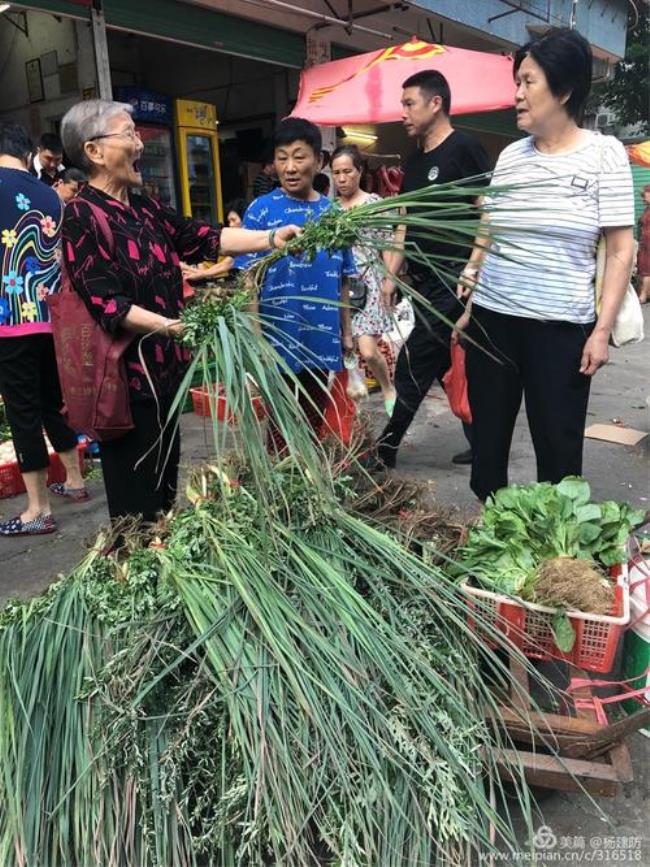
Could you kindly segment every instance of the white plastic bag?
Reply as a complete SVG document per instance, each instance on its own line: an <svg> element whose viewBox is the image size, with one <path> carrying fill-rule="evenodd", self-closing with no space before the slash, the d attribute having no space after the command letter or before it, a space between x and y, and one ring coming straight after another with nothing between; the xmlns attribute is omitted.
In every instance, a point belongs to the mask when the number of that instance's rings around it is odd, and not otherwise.
<svg viewBox="0 0 650 867"><path fill-rule="evenodd" d="M360 402L368 397L368 390L366 385L365 378L359 369L357 356L353 353L347 353L344 357L344 364L348 374L348 380L346 390L348 397L356 403Z"/></svg>

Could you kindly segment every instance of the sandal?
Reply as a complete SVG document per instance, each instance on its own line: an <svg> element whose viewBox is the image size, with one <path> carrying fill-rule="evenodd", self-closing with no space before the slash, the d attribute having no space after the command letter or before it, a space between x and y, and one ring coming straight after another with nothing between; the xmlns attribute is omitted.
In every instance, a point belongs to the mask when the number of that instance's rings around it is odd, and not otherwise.
<svg viewBox="0 0 650 867"><path fill-rule="evenodd" d="M0 522L0 535L9 536L20 536L50 534L57 531L57 526L52 514L44 515L30 521L24 522L17 516L7 521Z"/></svg>
<svg viewBox="0 0 650 867"><path fill-rule="evenodd" d="M85 487L79 488L72 488L63 483L54 483L49 485L49 491L55 495L77 502L82 502L90 499L90 495Z"/></svg>

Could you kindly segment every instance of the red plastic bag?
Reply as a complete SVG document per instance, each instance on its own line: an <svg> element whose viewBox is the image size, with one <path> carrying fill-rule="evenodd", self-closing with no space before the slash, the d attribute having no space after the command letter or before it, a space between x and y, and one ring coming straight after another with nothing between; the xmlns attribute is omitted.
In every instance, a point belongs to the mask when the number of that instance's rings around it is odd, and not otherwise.
<svg viewBox="0 0 650 867"><path fill-rule="evenodd" d="M62 288L60 292L47 298L53 334L59 376L64 402L63 414L69 426L74 430L100 442L118 438L134 428L131 414L127 376L123 355L134 336L124 331L112 335L103 330L92 316L83 300L74 289L62 262ZM111 252L114 246L113 236L104 213L88 202Z"/></svg>
<svg viewBox="0 0 650 867"><path fill-rule="evenodd" d="M329 394L330 398L327 403L324 415L324 420L320 433L321 437L333 434L341 440L344 445L350 445L353 427L356 415L356 405L347 394L348 370L343 370L335 373Z"/></svg>
<svg viewBox="0 0 650 867"><path fill-rule="evenodd" d="M451 344L450 352L451 356L451 367L445 374L443 378L443 385L453 414L466 423L472 423L472 417L468 394L468 386L465 368L465 350L459 342Z"/></svg>

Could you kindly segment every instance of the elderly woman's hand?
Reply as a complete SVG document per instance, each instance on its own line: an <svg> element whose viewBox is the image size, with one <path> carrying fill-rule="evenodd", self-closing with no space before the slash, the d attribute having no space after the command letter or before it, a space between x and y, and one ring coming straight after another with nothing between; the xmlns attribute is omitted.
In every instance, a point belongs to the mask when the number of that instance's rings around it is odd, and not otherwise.
<svg viewBox="0 0 650 867"><path fill-rule="evenodd" d="M609 359L608 345L609 341L609 334L603 331L594 330L586 342L583 351L581 360L580 371L583 375L592 376L596 373L599 368L607 363Z"/></svg>
<svg viewBox="0 0 650 867"><path fill-rule="evenodd" d="M168 337L174 339L181 336L185 327L183 322L179 319L175 319L161 318L161 322L156 330Z"/></svg>
<svg viewBox="0 0 650 867"><path fill-rule="evenodd" d="M272 243L274 248L278 249L282 249L290 239L301 235L303 230L299 227L295 225L287 225L277 229L273 232Z"/></svg>

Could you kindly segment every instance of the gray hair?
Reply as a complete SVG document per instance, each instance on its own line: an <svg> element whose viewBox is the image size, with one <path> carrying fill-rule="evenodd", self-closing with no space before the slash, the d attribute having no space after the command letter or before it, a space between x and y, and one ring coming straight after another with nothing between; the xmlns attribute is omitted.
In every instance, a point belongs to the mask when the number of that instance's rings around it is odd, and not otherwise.
<svg viewBox="0 0 650 867"><path fill-rule="evenodd" d="M124 112L133 114L133 108L130 104L100 99L92 99L80 102L71 107L62 119L61 128L61 136L66 154L72 163L87 172L91 172L94 166L85 153L84 146L86 142L106 132L108 121L117 114Z"/></svg>

